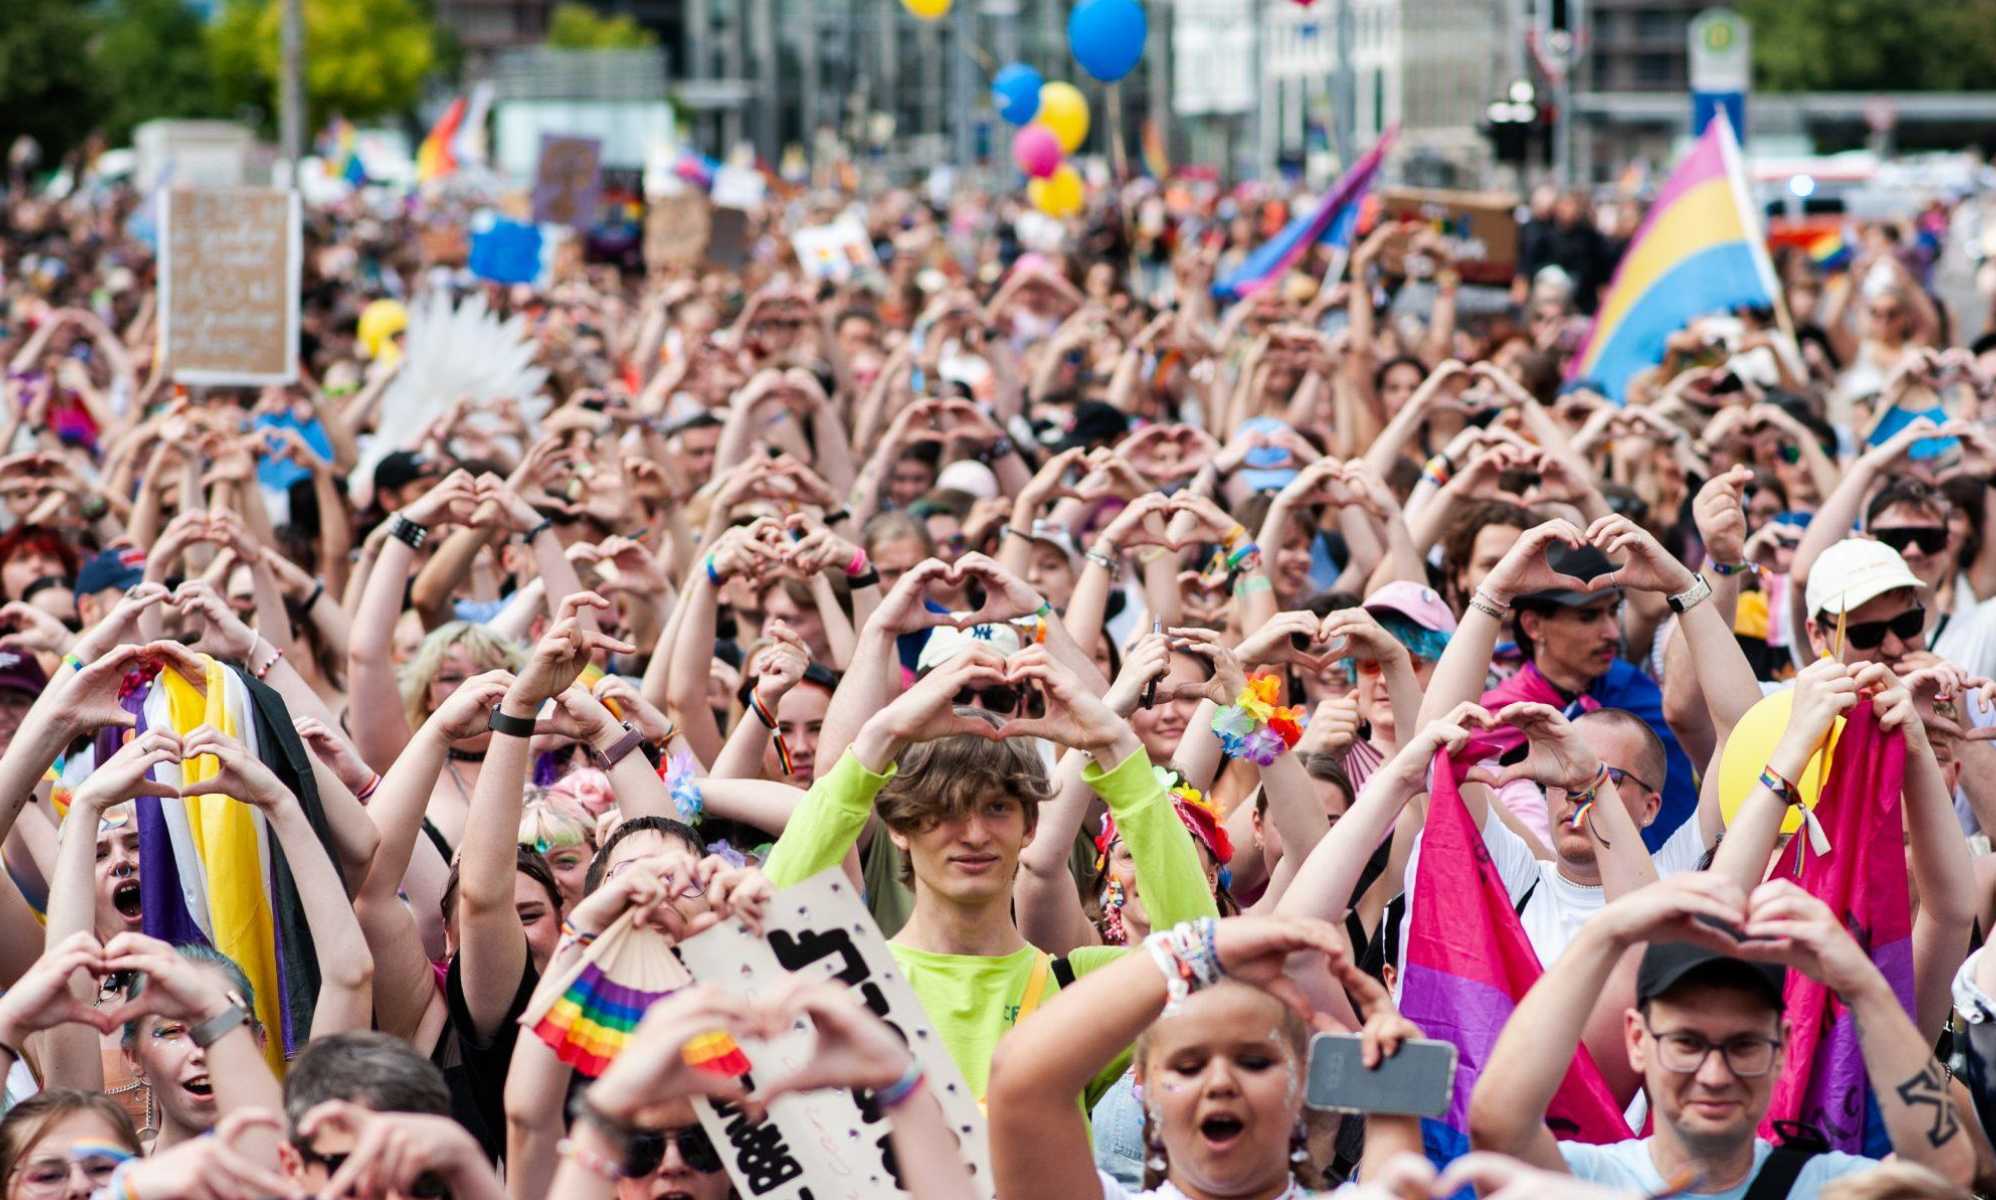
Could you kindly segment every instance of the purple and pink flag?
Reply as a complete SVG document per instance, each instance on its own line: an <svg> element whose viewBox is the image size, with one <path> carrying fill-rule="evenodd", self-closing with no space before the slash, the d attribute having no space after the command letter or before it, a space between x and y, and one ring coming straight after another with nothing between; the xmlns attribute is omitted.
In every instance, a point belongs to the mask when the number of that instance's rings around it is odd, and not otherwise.
<svg viewBox="0 0 1996 1200"><path fill-rule="evenodd" d="M1469 1102L1472 1091L1505 1023L1543 971L1490 854L1459 793L1461 779L1472 760L1454 761L1445 752L1435 758L1428 816L1418 860L1402 974L1401 1011L1430 1037L1454 1043L1459 1055L1451 1106L1443 1119L1422 1121L1428 1155L1439 1164L1469 1151ZM1602 1144L1632 1137L1619 1105L1585 1047L1581 1045L1547 1111L1547 1122L1558 1138Z"/></svg>
<svg viewBox="0 0 1996 1200"><path fill-rule="evenodd" d="M1910 1016L1915 1006L1910 903L1901 816L1905 745L1903 736L1883 731L1868 703L1852 711L1836 745L1827 784L1814 811L1834 848L1827 856L1808 853L1807 838L1791 838L1771 877L1791 879L1844 917L1846 927L1885 977ZM1880 1158L1891 1151L1883 1122L1871 1097L1854 1019L1847 1007L1823 984L1791 969L1786 979L1785 1004L1789 1043L1762 1134L1770 1137L1775 1121L1804 1123L1823 1133L1832 1149Z"/></svg>

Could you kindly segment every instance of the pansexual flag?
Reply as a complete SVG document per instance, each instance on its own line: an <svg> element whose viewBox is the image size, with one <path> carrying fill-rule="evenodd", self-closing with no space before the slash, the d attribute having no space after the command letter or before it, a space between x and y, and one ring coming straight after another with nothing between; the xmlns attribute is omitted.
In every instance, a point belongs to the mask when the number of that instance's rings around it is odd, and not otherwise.
<svg viewBox="0 0 1996 1200"><path fill-rule="evenodd" d="M1462 773L1471 764L1436 755L1429 814L1421 842L1403 966L1400 1010L1428 1036L1455 1044L1459 1055L1451 1104L1443 1119L1422 1119L1426 1153L1439 1165L1469 1151L1469 1105L1472 1091L1506 1021L1542 971L1506 889L1459 792ZM1619 1106L1583 1044L1548 1109L1547 1121L1559 1138L1599 1144L1625 1140L1632 1136Z"/></svg>
<svg viewBox="0 0 1996 1200"><path fill-rule="evenodd" d="M1631 376L1662 361L1667 338L1696 318L1743 306L1778 306L1780 293L1759 220L1748 191L1737 141L1724 113L1716 115L1689 154L1670 176L1629 246L1603 295L1589 338L1568 368L1568 378L1596 380L1608 395L1621 401Z"/></svg>
<svg viewBox="0 0 1996 1200"><path fill-rule="evenodd" d="M1293 219L1269 240L1249 254L1233 272L1213 285L1213 296L1224 301L1237 301L1281 280L1312 244L1349 245L1360 205L1376 179L1385 154L1398 132L1396 126L1387 128L1373 148L1360 158L1333 186L1314 209Z"/></svg>
<svg viewBox="0 0 1996 1200"><path fill-rule="evenodd" d="M1791 879L1843 916L1846 927L1883 975L1910 1016L1915 1010L1908 875L1902 840L1901 793L1906 749L1903 736L1882 731L1870 705L1862 703L1847 716L1816 811L1835 850L1825 856L1807 852L1807 838L1792 837L1771 877ZM1871 1097L1854 1020L1848 1008L1821 983L1791 969L1784 991L1790 1041L1761 1134L1771 1137L1774 1121L1799 1121L1822 1131L1832 1149L1882 1158L1891 1150L1880 1115Z"/></svg>

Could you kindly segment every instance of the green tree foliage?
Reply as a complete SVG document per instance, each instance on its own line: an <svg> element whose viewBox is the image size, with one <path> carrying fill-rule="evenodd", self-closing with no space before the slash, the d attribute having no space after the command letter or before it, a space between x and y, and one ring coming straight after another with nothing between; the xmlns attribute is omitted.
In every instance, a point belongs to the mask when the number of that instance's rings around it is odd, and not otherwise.
<svg viewBox="0 0 1996 1200"><path fill-rule="evenodd" d="M210 65L204 44L202 22L184 0L115 0L99 9L100 29L91 43L91 61L106 94L102 128L113 146L127 142L134 126L154 118L226 115L211 84Z"/></svg>
<svg viewBox="0 0 1996 1200"><path fill-rule="evenodd" d="M1756 83L1776 91L1936 91L1984 89L1996 71L1996 0L1948 0L1944 3L1909 3L1904 0L1738 0L1737 9L1752 22Z"/></svg>
<svg viewBox="0 0 1996 1200"><path fill-rule="evenodd" d="M598 13L587 4L570 2L557 5L551 14L547 43L554 48L583 50L598 49L639 49L656 45L657 34L641 26L629 14L607 17Z"/></svg>
<svg viewBox="0 0 1996 1200"><path fill-rule="evenodd" d="M305 0L307 128L317 128L335 111L357 121L404 112L418 100L423 80L438 62L435 27L416 0ZM229 0L207 32L209 58L216 86L225 100L252 105L266 114L275 114L281 55L281 8L278 0Z"/></svg>
<svg viewBox="0 0 1996 1200"><path fill-rule="evenodd" d="M90 36L97 27L89 5L81 0L0 1L0 128L7 143L20 133L34 137L45 151L44 165L52 164L85 136L103 110L104 87L88 55Z"/></svg>

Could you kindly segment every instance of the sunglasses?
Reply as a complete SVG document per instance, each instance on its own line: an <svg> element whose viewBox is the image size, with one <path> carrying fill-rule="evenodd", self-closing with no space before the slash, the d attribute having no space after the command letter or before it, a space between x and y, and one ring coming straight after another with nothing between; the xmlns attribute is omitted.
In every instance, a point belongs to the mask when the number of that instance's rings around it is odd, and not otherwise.
<svg viewBox="0 0 1996 1200"><path fill-rule="evenodd" d="M1945 547L1948 535L1944 527L1903 527L1878 528L1871 531L1874 538L1904 555L1910 546L1917 545L1921 554L1929 556L1940 553Z"/></svg>
<svg viewBox="0 0 1996 1200"><path fill-rule="evenodd" d="M433 1173L426 1173L416 1179L406 1194L414 1200L449 1200L452 1194L447 1184ZM304 1162L322 1167L329 1177L337 1173L350 1157L350 1153L322 1154L308 1146L300 1145L294 1142L294 1147Z"/></svg>
<svg viewBox="0 0 1996 1200"><path fill-rule="evenodd" d="M1631 773L1616 767L1607 767L1607 773L1611 780L1619 787L1625 782L1632 782L1645 791L1655 794L1659 790Z"/></svg>
<svg viewBox="0 0 1996 1200"><path fill-rule="evenodd" d="M663 1162L667 1140L676 1140L680 1157L690 1169L702 1174L713 1174L723 1170L723 1163L717 1150L703 1129L698 1126L689 1126L674 1130L641 1132L631 1139L625 1167L630 1177L639 1178L655 1173Z"/></svg>
<svg viewBox="0 0 1996 1200"><path fill-rule="evenodd" d="M1846 644L1855 649L1870 650L1879 646L1888 632L1903 642L1912 640L1920 634L1925 624L1925 611L1923 606L1915 606L1895 617L1886 620L1846 624L1845 633Z"/></svg>
<svg viewBox="0 0 1996 1200"><path fill-rule="evenodd" d="M1044 699L1035 691L1011 687L1000 686L988 688L962 688L952 700L957 707L977 707L1000 715L1016 715L1024 704L1026 716L1036 718L1045 715Z"/></svg>

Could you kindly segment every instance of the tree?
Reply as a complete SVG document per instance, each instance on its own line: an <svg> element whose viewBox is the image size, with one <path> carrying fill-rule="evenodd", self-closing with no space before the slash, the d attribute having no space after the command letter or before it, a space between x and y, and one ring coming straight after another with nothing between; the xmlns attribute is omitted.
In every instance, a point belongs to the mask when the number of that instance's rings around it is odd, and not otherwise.
<svg viewBox="0 0 1996 1200"><path fill-rule="evenodd" d="M95 24L84 0L37 0L27 3L0 2L0 132L6 143L23 134L31 136L42 146L44 167L53 165L89 133L103 108L103 82L89 63L87 49Z"/></svg>
<svg viewBox="0 0 1996 1200"><path fill-rule="evenodd" d="M1944 4L1909 4L1902 0L1741 0L1737 7L1752 24L1756 82L1774 91L1910 91L1981 90L1996 68L1996 0L1951 0Z"/></svg>
<svg viewBox="0 0 1996 1200"><path fill-rule="evenodd" d="M403 113L420 97L422 82L437 63L436 28L416 0L304 0L306 49L305 88L308 107L307 128L318 128L333 112L358 120ZM223 99L253 106L265 114L265 126L277 109L277 85L281 62L281 10L279 0L229 0L208 31L209 65Z"/></svg>
<svg viewBox="0 0 1996 1200"><path fill-rule="evenodd" d="M204 46L202 21L183 0L117 0L103 9L100 29L91 45L90 60L107 93L102 127L111 145L124 145L136 125L154 118L226 115L227 111L217 99Z"/></svg>
<svg viewBox="0 0 1996 1200"><path fill-rule="evenodd" d="M551 14L547 44L554 48L583 50L600 49L643 49L657 44L657 34L641 26L629 14L607 17L599 14L586 4L570 2L557 5Z"/></svg>

